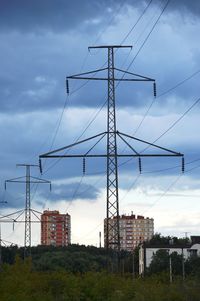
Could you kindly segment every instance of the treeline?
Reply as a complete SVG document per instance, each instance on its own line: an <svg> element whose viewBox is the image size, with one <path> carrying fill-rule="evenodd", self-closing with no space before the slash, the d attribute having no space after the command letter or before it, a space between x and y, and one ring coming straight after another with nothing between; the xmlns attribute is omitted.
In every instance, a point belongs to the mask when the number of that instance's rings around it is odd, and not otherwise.
<svg viewBox="0 0 200 301"><path fill-rule="evenodd" d="M31 247L32 269L36 271L63 271L73 273L100 272L107 270L111 272L117 272L117 267L118 265L116 252L110 250L108 254L104 248L99 248L92 246L77 245L73 244L72 245L65 247L41 246ZM200 257L192 256L187 260L183 259L181 255L174 253L170 255L173 275L182 275L184 270L185 276L200 275ZM122 274L129 274L133 273L137 277L139 270L139 248L136 248L133 253L121 251L120 256L120 266L118 271ZM160 250L154 255L150 267L146 270L146 275L152 275L156 273L169 272L169 255L167 250ZM10 247L2 247L2 262L13 265L17 256L23 260L24 254L24 248L19 248L15 245ZM159 234L155 234L150 242L146 244L163 245L169 245L169 241L173 240L176 245L185 245L190 243L188 239L179 239L175 237L164 237Z"/></svg>
<svg viewBox="0 0 200 301"><path fill-rule="evenodd" d="M107 254L107 251L103 248L99 248L91 246L77 245L73 244L66 247L40 246L35 247L31 247L32 269L39 271L65 271L73 273L84 273L92 271L95 272L99 272L107 270L108 267L110 271L115 272L117 265L117 253L111 250ZM16 256L23 259L24 255L24 248L18 248L16 245L11 247L2 247L2 262L9 264L14 264ZM121 251L120 255L121 269L124 273L131 273L133 265L133 256L130 252ZM135 252L134 264L136 274L138 271L138 248Z"/></svg>

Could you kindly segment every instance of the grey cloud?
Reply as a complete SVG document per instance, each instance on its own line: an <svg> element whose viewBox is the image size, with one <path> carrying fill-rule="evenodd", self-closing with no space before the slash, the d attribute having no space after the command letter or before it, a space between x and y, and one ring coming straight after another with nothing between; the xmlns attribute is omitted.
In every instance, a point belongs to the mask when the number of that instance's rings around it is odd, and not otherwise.
<svg viewBox="0 0 200 301"><path fill-rule="evenodd" d="M106 18L109 13L105 11L108 6L113 7L118 1L57 1L50 0L38 1L4 1L0 1L1 66L0 75L0 103L1 119L1 180L24 174L15 170L15 164L25 162L38 163L38 155L49 150L59 113L52 117L51 112L58 108L62 108L65 100L65 76L79 72L88 44L88 30L90 30L90 23L86 24L87 28L77 29L75 34L71 36L65 33L89 20L95 20L99 16ZM152 40L142 51L131 71L149 76L158 79L158 94L169 88L195 71L199 60L198 46L194 52L193 43L196 39L197 27L191 36L189 31L185 37L187 24L181 24L181 33L178 29L180 24L167 22L168 12L174 12L187 10L198 14L199 1L178 1L171 1L165 15L166 28L173 28L175 33L182 37L181 42L185 41L179 49L176 35L172 37L172 31L159 31L160 26L156 27L157 33L151 36ZM167 96L156 100L153 109L150 113L159 115L163 112L176 112L181 113L198 94L198 76L195 79L175 90ZM135 107L135 114L140 114L142 118L152 100L152 86L146 85L119 84L116 97L117 106ZM92 82L69 98L67 105L79 107L98 107L106 98L106 84ZM82 175L82 160L63 160L54 166L45 174L45 178L58 180ZM191 143L190 148L186 144L189 140L183 137L181 146L177 141L165 139L159 144L191 155L189 160L199 158L199 144ZM181 163L169 160L142 160L143 171L164 169L174 165L180 165L180 168L169 170L165 175L178 175L181 170ZM69 201L76 187L77 183L52 192L52 201L63 198ZM64 134L59 132L54 148L69 144L75 140L71 133L76 130L69 127ZM80 192L86 191L80 198L95 199L99 190L88 184L80 186ZM86 65L91 64L85 71L99 67L105 58L100 52L95 55L89 57ZM87 172L105 172L107 162L88 160L90 165ZM135 160L135 164L127 164L120 168L120 172L130 174L130 180L138 171L138 164ZM20 207L23 203L23 199L18 201L10 197L9 204ZM49 159L46 167L52 166L55 161ZM140 1L126 1L130 4L139 5ZM190 176L195 178L199 175L197 169ZM163 174L158 172L153 177L161 178ZM134 132L135 124L130 124L130 131ZM118 67L122 63L117 56L116 63ZM150 132L147 140L154 140ZM70 82L70 89L72 92L74 83ZM126 124L126 120L122 120L120 127ZM33 111L37 113L42 111L42 115L34 115ZM119 182L126 189L128 184ZM185 47L187 51L182 57L182 52ZM86 173L86 182L91 182ZM95 41L96 31L91 37ZM7 118L11 118L13 122L6 122ZM103 23L95 25L103 28ZM30 116L26 116L25 112L31 112ZM180 108L181 103L185 105L184 109ZM100 131L96 126L93 130ZM84 82L78 82L77 87ZM74 115L74 119L80 117ZM138 137L144 137L140 133ZM43 142L48 141L47 145Z"/></svg>
<svg viewBox="0 0 200 301"><path fill-rule="evenodd" d="M89 184L82 184L80 188L79 186L79 182L73 182L75 183L57 185L53 185L53 187L52 191L48 196L48 201L50 201L54 202L63 200L66 201L73 201L77 199L87 199L95 201L98 196L99 192L99 190L95 187ZM45 195L41 192L39 193L41 197L45 197ZM74 192L77 190L77 193Z"/></svg>
<svg viewBox="0 0 200 301"><path fill-rule="evenodd" d="M104 16L109 15L107 8L113 7L125 1L119 0L115 1L111 0L83 0L85 1L77 0L72 1L60 0L55 1L53 0L42 0L44 1L36 0L35 1L29 0L20 0L16 1L6 0L0 0L0 26L1 30L18 30L24 32L30 31L41 32L45 30L50 31L59 32L68 30L87 20L92 18L93 20L99 16ZM183 10L189 11L197 16L200 12L200 4L198 0L189 1L187 0L178 0L170 2L169 9L185 12ZM141 6L150 1L138 1L140 0L132 1L130 0L125 3L135 7ZM155 4L160 4L157 0Z"/></svg>
<svg viewBox="0 0 200 301"><path fill-rule="evenodd" d="M180 12L180 11L184 13L184 9L187 13L188 11L191 12L193 14L198 16L200 13L200 4L199 0L187 1L189 0L176 0L171 2L169 6L170 9L174 10L174 9Z"/></svg>
<svg viewBox="0 0 200 301"><path fill-rule="evenodd" d="M99 15L105 13L105 8L110 5L114 5L114 1L110 0L103 0L99 1L95 0L86 0L82 1L78 0L71 1L61 0L53 1L55 0L45 0L41 1L37 0L34 1L30 0L20 0L16 1L4 0L0 0L0 24L1 30L12 30L24 32L31 31L40 32L45 31L62 32L71 29L86 20L91 18L94 19Z"/></svg>

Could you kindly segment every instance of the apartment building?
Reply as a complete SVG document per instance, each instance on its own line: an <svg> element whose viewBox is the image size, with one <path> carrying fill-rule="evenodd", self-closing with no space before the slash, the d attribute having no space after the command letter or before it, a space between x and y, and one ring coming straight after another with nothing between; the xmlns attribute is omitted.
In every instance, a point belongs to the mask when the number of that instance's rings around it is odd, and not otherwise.
<svg viewBox="0 0 200 301"><path fill-rule="evenodd" d="M44 245L62 246L66 246L70 244L71 242L71 218L69 214L60 214L59 211L55 210L53 211L45 210L41 216L41 244Z"/></svg>
<svg viewBox="0 0 200 301"><path fill-rule="evenodd" d="M121 215L119 219L120 235L120 247L122 250L133 251L135 247L139 245L141 242L146 241L151 239L154 233L154 220L151 218L146 218L143 216L137 215L139 216L135 216L132 212L131 215ZM104 241L105 243L106 235L106 218L104 221ZM114 223L116 218L114 218L110 220L111 225L113 221L113 225Z"/></svg>

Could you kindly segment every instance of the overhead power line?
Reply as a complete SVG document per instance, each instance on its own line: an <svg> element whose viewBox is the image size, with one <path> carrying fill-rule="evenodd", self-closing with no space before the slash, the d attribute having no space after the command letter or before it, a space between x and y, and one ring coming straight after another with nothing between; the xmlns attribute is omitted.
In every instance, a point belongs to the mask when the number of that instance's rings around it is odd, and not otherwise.
<svg viewBox="0 0 200 301"><path fill-rule="evenodd" d="M146 7L145 7L143 11L140 15L135 23L131 28L127 34L125 36L121 42L120 45L124 45L123 44L127 39L135 28L139 22L145 14L148 9L152 3L153 0L150 0Z"/></svg>
<svg viewBox="0 0 200 301"><path fill-rule="evenodd" d="M150 104L148 108L142 118L140 122L133 135L135 135L136 134L143 123L154 103L155 103L157 99L169 93L185 83L186 82L191 79L198 74L199 74L200 70L199 70L195 72L191 75L178 83L174 86L160 94L155 98L154 97Z"/></svg>
<svg viewBox="0 0 200 301"><path fill-rule="evenodd" d="M157 98L159 98L167 94L172 91L178 87L182 85L189 80L196 76L196 75L200 73L200 70L198 70L186 78L175 85L167 90L160 94L158 94Z"/></svg>
<svg viewBox="0 0 200 301"><path fill-rule="evenodd" d="M159 137L155 139L152 143L155 143L156 142L166 134L173 128L174 128L174 126L180 122L193 108L199 103L200 99L199 97L183 114L173 123L172 124L169 128L162 133ZM148 148L150 147L146 147L146 148L141 151L143 152Z"/></svg>
<svg viewBox="0 0 200 301"><path fill-rule="evenodd" d="M143 42L136 54L128 66L127 70L125 71L128 71L137 57L144 46L148 40L150 36L155 28L164 12L169 4L170 0L168 0L162 10L156 21L152 27L149 33Z"/></svg>
<svg viewBox="0 0 200 301"><path fill-rule="evenodd" d="M183 175L184 174L180 174L167 188L156 201L152 204L151 205L143 214L144 214L148 211L160 201L160 199L164 197L171 189L171 188L175 186L175 185L180 179ZM185 172L185 173L189 173L194 170L200 168L200 165L199 165L197 166L196 166L186 171Z"/></svg>

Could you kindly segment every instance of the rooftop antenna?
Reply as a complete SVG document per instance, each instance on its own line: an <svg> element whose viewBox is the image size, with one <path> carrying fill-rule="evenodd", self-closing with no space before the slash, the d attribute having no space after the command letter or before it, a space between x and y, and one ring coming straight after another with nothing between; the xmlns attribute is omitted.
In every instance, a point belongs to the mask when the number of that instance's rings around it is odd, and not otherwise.
<svg viewBox="0 0 200 301"><path fill-rule="evenodd" d="M183 158L183 154L171 150L146 141L118 131L116 125L116 115L115 92L115 82L149 82L153 83L153 87L154 97L156 97L156 88L155 79L116 68L114 62L114 55L115 49L122 48L132 48L132 46L112 45L108 46L97 46L87 48L90 49L105 49L107 52L107 60L108 64L107 67L66 77L66 86L67 94L71 93L70 92L68 79L107 81L107 91L108 95L107 102L107 131L58 149L43 154L39 156L40 163L42 158L84 158L82 159L91 158L106 158L107 162L107 194L106 201L107 205L106 222L106 228L105 245L107 249L111 248L116 250L119 255L120 248L119 210L118 176L118 158L123 158L127 157L138 158L139 168L140 174L142 171L142 165L141 161L143 157L179 157ZM91 140L95 140L94 146L89 149L89 151L84 154L69 154L68 151L74 147ZM136 141L152 147L157 150L164 152L162 153L150 153L138 152L131 144L127 142L127 138L133 142ZM107 140L107 144L106 153L102 154L91 154L91 151L105 136ZM119 139L125 143L131 152L128 154L119 153L117 147L117 139ZM96 73L107 71L107 76L96 77ZM121 78L116 77L115 71L124 75ZM83 162L83 173L85 174L86 170L85 165L85 160ZM118 269L119 267L119 256L118 257ZM181 164L185 164L183 160ZM183 166L181 171L184 171Z"/></svg>

